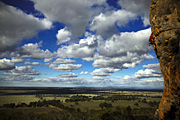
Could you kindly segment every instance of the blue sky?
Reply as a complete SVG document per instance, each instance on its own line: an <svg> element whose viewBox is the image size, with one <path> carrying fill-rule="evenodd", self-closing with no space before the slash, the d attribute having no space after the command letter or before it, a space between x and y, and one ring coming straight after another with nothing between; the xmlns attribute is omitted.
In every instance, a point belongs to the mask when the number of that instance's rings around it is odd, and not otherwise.
<svg viewBox="0 0 180 120"><path fill-rule="evenodd" d="M87 0L12 0L1 0L0 5L0 86L17 86L40 87L106 87L129 88L155 88L160 89L164 87L163 77L161 73L158 61L152 47L148 45L148 41L151 31L149 20L149 14L150 0Z"/></svg>

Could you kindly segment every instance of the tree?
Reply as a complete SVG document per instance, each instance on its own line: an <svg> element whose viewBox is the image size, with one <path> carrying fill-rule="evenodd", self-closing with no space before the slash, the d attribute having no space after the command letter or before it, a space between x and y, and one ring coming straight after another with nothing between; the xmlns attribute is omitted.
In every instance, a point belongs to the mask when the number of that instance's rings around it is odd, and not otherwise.
<svg viewBox="0 0 180 120"><path fill-rule="evenodd" d="M101 103L100 102L99 107L101 107L102 110L104 107L107 108L111 108L113 106L111 105L113 104L109 103L103 102L105 103Z"/></svg>
<svg viewBox="0 0 180 120"><path fill-rule="evenodd" d="M104 107L103 103L100 103L99 106L102 110Z"/></svg>
<svg viewBox="0 0 180 120"><path fill-rule="evenodd" d="M134 103L134 106L138 106L138 103Z"/></svg>
<svg viewBox="0 0 180 120"><path fill-rule="evenodd" d="M132 110L130 106L129 105L126 109L128 114L130 115Z"/></svg>

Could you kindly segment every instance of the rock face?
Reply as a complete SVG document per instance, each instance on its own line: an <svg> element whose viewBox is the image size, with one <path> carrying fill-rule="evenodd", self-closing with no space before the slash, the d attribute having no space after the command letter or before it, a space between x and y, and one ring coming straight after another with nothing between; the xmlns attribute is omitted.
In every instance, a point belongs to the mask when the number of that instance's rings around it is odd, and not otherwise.
<svg viewBox="0 0 180 120"><path fill-rule="evenodd" d="M153 35L155 45L153 45L156 55L159 60L160 65L162 73L164 77L164 80L165 86L162 99L159 105L159 120L180 120L180 0L151 0L150 15L151 28Z"/></svg>

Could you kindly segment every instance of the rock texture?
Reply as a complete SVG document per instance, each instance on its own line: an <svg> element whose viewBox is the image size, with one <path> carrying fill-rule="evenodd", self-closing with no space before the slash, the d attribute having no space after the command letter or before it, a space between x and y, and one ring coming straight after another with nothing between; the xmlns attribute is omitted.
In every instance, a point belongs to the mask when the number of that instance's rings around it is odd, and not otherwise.
<svg viewBox="0 0 180 120"><path fill-rule="evenodd" d="M159 60L160 65L162 73L164 77L164 80L165 86L162 99L159 105L159 120L180 120L180 0L151 0L150 15L151 28L153 35L155 45L153 45L156 55Z"/></svg>

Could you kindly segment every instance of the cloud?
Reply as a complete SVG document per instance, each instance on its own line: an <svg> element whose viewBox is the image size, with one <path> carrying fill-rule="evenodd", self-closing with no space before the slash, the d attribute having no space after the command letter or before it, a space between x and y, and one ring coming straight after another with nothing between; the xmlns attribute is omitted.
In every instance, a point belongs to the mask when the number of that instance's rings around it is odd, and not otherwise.
<svg viewBox="0 0 180 120"><path fill-rule="evenodd" d="M119 4L122 8L135 14L137 14L137 16L141 16L141 17L143 20L144 26L150 25L149 20L149 13L150 9L149 11L151 0L143 1L145 0L119 0L118 4L119 2Z"/></svg>
<svg viewBox="0 0 180 120"><path fill-rule="evenodd" d="M79 69L83 66L80 64L59 64L61 65L54 64L50 64L49 67L57 71L70 71Z"/></svg>
<svg viewBox="0 0 180 120"><path fill-rule="evenodd" d="M58 76L60 77L69 78L77 77L79 76L73 73L65 73Z"/></svg>
<svg viewBox="0 0 180 120"><path fill-rule="evenodd" d="M90 57L86 58L82 58L85 60L89 60L87 61L94 60L93 65L95 67L106 68L108 67L122 69L126 69L131 67L135 67L135 66L140 64L143 61L147 59L151 59L155 58L151 55L147 53L151 50L152 50L152 47L149 46L148 45L148 38L151 32L149 27L148 29L142 30L135 32L124 32L118 35L114 35L110 38L105 41L101 40L98 41L97 53L91 58ZM143 46L147 46L149 47L145 47Z"/></svg>
<svg viewBox="0 0 180 120"><path fill-rule="evenodd" d="M27 62L26 62L23 64L30 65L41 65L41 63L37 62L31 62L33 63Z"/></svg>
<svg viewBox="0 0 180 120"><path fill-rule="evenodd" d="M67 31L65 27L64 29L60 29L56 35L57 39L57 45L67 42L71 40L71 35L72 35L70 31L69 33L68 29Z"/></svg>
<svg viewBox="0 0 180 120"><path fill-rule="evenodd" d="M32 81L39 82L54 82L58 83L62 85L62 84L69 85L82 85L86 84L86 81L85 80L81 78L76 78L79 76L73 73L65 73L63 74L58 75L60 76L55 77L51 77L43 79L35 79Z"/></svg>
<svg viewBox="0 0 180 120"><path fill-rule="evenodd" d="M20 67L16 66L15 69L14 69L9 72L13 73L17 73L25 75L40 75L40 73L38 71L34 70L32 66L18 66Z"/></svg>
<svg viewBox="0 0 180 120"><path fill-rule="evenodd" d="M126 69L138 65L143 61L147 59L151 59L155 58L151 55L147 53L151 50L152 50L152 47L148 45L148 38L151 32L150 28L146 29L135 32L124 32L120 34L119 35L115 34L110 38L106 40L105 40L99 35L93 35L89 33L85 32L85 38L80 40L78 44L74 44L60 48L58 49L57 53L59 57L80 58L84 60L90 61L94 61L93 64L94 67L106 68L111 67L109 68ZM149 46L147 47L143 47L145 46Z"/></svg>
<svg viewBox="0 0 180 120"><path fill-rule="evenodd" d="M157 78L162 77L162 73L161 72L159 63L155 64L150 64L142 66L146 69L144 70L139 70L139 71L135 73L135 77L139 79L147 78L156 77Z"/></svg>
<svg viewBox="0 0 180 120"><path fill-rule="evenodd" d="M46 58L45 57L44 62L49 62L54 58Z"/></svg>
<svg viewBox="0 0 180 120"><path fill-rule="evenodd" d="M62 57L77 58L81 58L90 57L94 55L95 54L95 50L97 46L97 41L102 39L102 37L101 36L89 35L83 39L80 39L79 43L78 44L74 44L67 46L65 46L61 48L59 48L57 52L58 56Z"/></svg>
<svg viewBox="0 0 180 120"><path fill-rule="evenodd" d="M118 10L116 11L109 11L105 13L101 13L97 16L95 16L90 25L90 30L95 31L97 32L95 33L102 35L106 37L110 36L116 32L114 31L117 31L115 24L116 24L116 22L119 27L124 26L130 21L135 19L136 17L137 16L133 13L129 11L123 10Z"/></svg>
<svg viewBox="0 0 180 120"><path fill-rule="evenodd" d="M68 59L58 58L52 63L55 64L71 64L75 63L75 60Z"/></svg>
<svg viewBox="0 0 180 120"><path fill-rule="evenodd" d="M79 74L84 75L82 74L86 75L89 73L87 71L83 71Z"/></svg>
<svg viewBox="0 0 180 120"><path fill-rule="evenodd" d="M94 5L101 5L106 3L106 0L82 0L75 0L77 1L69 0L53 0L53 2L48 0L40 1L42 0L31 0L34 2L35 6L34 6L36 10L41 11L44 15L47 18L52 21L57 21L61 23L64 23L68 29L72 32L73 36L79 36L84 32L85 28L88 24L88 22L92 19L92 15L93 16L99 12L99 9L97 8L90 8Z"/></svg>
<svg viewBox="0 0 180 120"><path fill-rule="evenodd" d="M97 59L93 62L93 66L95 67L106 68L108 67L120 69L126 69L130 67L135 67L135 66L140 64L143 61L147 59L150 59L155 58L153 56L145 54L146 55L142 55L140 56L136 53L130 53L128 51L126 56L112 57L113 58L107 57L102 57L101 59Z"/></svg>
<svg viewBox="0 0 180 120"><path fill-rule="evenodd" d="M142 66L146 69L144 70L139 70L136 72L135 72L134 76L131 76L125 75L123 78L118 76L118 79L120 79L121 83L125 85L129 85L133 87L151 88L160 88L160 89L164 87L164 82L162 74L160 70L160 68L159 63L155 64L151 64L145 65Z"/></svg>
<svg viewBox="0 0 180 120"><path fill-rule="evenodd" d="M42 19L37 18L31 15L29 15L14 7L7 5L3 4L5 3L0 2L0 24L1 27L0 32L0 53L7 51L14 51L22 39L30 38L34 36L36 36L39 31L49 29L52 27L52 23L48 20L46 18Z"/></svg>
<svg viewBox="0 0 180 120"><path fill-rule="evenodd" d="M32 44L34 43L30 43L26 44L20 48L19 52L20 56L25 57L31 57L35 59L50 58L51 58L51 59L56 57L56 53L51 53L48 49L44 50L40 49L41 43L37 44L39 43Z"/></svg>
<svg viewBox="0 0 180 120"><path fill-rule="evenodd" d="M164 78L162 77L158 78L157 78L149 80L145 80L140 82L143 87L146 88L154 88L163 89L165 85L164 84Z"/></svg>
<svg viewBox="0 0 180 120"><path fill-rule="evenodd" d="M96 76L108 76L113 75L111 74L120 70L120 69L106 68L99 68L101 69L97 69L92 72L91 75Z"/></svg>
<svg viewBox="0 0 180 120"><path fill-rule="evenodd" d="M148 39L151 33L151 29L149 27L148 29L142 30L135 32L123 32L120 34L119 35L115 34L110 38L103 43L100 44L98 48L98 52L99 54L104 56L111 57L115 56L122 55L126 54L127 52L140 53L138 54L148 53L151 49L152 51L152 47L148 47L148 41ZM147 47L143 47L146 46L147 46Z"/></svg>
<svg viewBox="0 0 180 120"><path fill-rule="evenodd" d="M18 73L3 73L4 76L2 77L2 81L31 81L35 78L33 77L28 75L24 75L23 73L23 75Z"/></svg>
<svg viewBox="0 0 180 120"><path fill-rule="evenodd" d="M17 58L13 57L11 60L11 62L15 63L19 63L24 62L24 59L22 58Z"/></svg>
<svg viewBox="0 0 180 120"><path fill-rule="evenodd" d="M11 70L15 68L15 66L14 62L11 61L11 60L4 58L2 59L0 59L0 70Z"/></svg>

